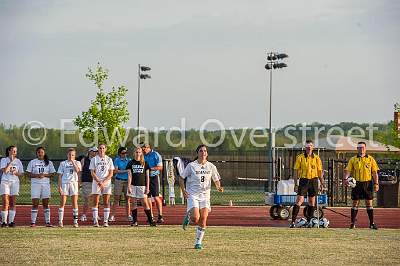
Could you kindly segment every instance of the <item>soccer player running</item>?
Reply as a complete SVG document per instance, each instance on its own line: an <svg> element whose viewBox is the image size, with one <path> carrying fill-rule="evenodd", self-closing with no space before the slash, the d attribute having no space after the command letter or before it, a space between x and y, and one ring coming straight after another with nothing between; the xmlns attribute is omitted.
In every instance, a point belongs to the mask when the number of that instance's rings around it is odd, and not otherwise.
<svg viewBox="0 0 400 266"><path fill-rule="evenodd" d="M304 197L308 195L308 207L307 209L308 223L313 216L314 216L316 196L318 195L319 190L324 190L324 184L322 163L320 157L312 152L314 147L312 140L306 140L305 145L305 151L297 156L294 168L296 171L294 177L295 187L294 189L297 194L297 199L292 211L292 221L290 224L290 228L295 228L295 221L299 212L300 208L304 201ZM320 184L317 183L319 178Z"/></svg>
<svg viewBox="0 0 400 266"><path fill-rule="evenodd" d="M137 147L134 151L134 157L127 165L125 168L129 170L128 175L128 196L132 197L133 201L133 205L131 213L132 219L131 226L137 226L137 205L136 203L137 199L140 199L146 215L150 226L157 226L153 219L147 198L147 194L149 193L149 182L150 168L144 158L143 152L141 147Z"/></svg>
<svg viewBox="0 0 400 266"><path fill-rule="evenodd" d="M122 195L124 196L126 204L125 203L126 217L128 217L128 221L133 221L130 212L130 201L126 194L128 187L128 175L129 169L128 171L126 167L130 160L127 156L127 147L120 147L118 150L118 154L114 161L114 168L115 166L114 172L115 176L114 187L114 199L112 207L112 214L110 217L109 221L113 222L115 219L116 207L120 205L120 199Z"/></svg>
<svg viewBox="0 0 400 266"><path fill-rule="evenodd" d="M148 196L148 201L152 212L151 196L155 199L158 212L158 216L157 223L163 223L164 221L162 213L162 202L159 196L160 196L159 189L160 191L160 173L163 168L162 159L161 155L157 152L153 150L149 144L142 144L142 149L144 153L144 157L150 168L150 185L149 189L150 189ZM153 211L152 214L153 216Z"/></svg>
<svg viewBox="0 0 400 266"><path fill-rule="evenodd" d="M211 210L210 202L211 180L213 180L216 187L219 192L223 192L223 188L220 183L220 176L215 165L207 161L208 155L207 147L204 145L200 145L196 148L197 157L193 162L189 163L179 178L179 184L184 196L187 200L187 212L184 218L183 225L184 231L189 224L191 219L193 223L197 224L195 243L194 249L202 249L202 242L205 232L208 214Z"/></svg>
<svg viewBox="0 0 400 266"><path fill-rule="evenodd" d="M82 170L79 176L80 176L80 180L79 182L81 186L81 195L83 198L83 212L80 219L83 222L87 221L87 214L89 207L89 203L91 199L91 195L93 179L91 174L91 170L89 168L91 159L96 156L97 151L98 151L97 147L91 147L88 151L88 155L83 157L81 161Z"/></svg>
<svg viewBox="0 0 400 266"><path fill-rule="evenodd" d="M366 153L366 142L358 142L357 149L358 154L350 159L347 166L344 171L344 178L343 180L345 185L348 185L348 179L350 175L356 180L356 186L352 189L351 196L352 200L351 219L350 229L355 229L356 217L358 212L358 208L360 200L364 199L370 223L369 228L377 230L378 228L374 222L373 207L372 205L373 201L373 192L377 192L379 189L378 177L378 173L379 168L374 158Z"/></svg>
<svg viewBox="0 0 400 266"><path fill-rule="evenodd" d="M106 145L100 144L98 147L98 154L94 157L91 160L89 168L91 170L91 174L93 178L92 186L93 204L92 213L93 211L93 224L95 227L99 227L98 218L98 210L100 195L104 196L103 197L104 215L104 220L103 227L109 227L108 221L110 213L110 204L109 202L112 191L111 179L113 175L114 166L111 158L106 155Z"/></svg>
<svg viewBox="0 0 400 266"><path fill-rule="evenodd" d="M15 225L14 221L16 213L16 198L19 194L19 177L23 175L23 166L21 162L17 157L17 146L10 146L6 148L6 157L1 159L0 164L0 168L2 175L0 186L0 193L2 196L2 210L1 214L2 218L2 222L1 227L14 227Z"/></svg>
<svg viewBox="0 0 400 266"><path fill-rule="evenodd" d="M38 213L38 207L41 199L44 211L45 223L46 227L53 227L50 222L50 215L49 200L51 196L50 178L54 175L56 171L53 164L49 159L45 151L45 147L38 147L36 150L36 154L37 158L30 161L27 167L28 174L31 179L31 197L32 201L31 218L31 227L35 227Z"/></svg>
<svg viewBox="0 0 400 266"><path fill-rule="evenodd" d="M73 220L73 226L77 228L78 226L78 199L79 189L78 180L78 176L81 171L81 163L75 160L76 152L74 148L69 148L67 155L67 160L61 162L57 172L58 174L58 190L60 194L59 220L59 227L63 227L64 209L68 195L71 197L72 204Z"/></svg>

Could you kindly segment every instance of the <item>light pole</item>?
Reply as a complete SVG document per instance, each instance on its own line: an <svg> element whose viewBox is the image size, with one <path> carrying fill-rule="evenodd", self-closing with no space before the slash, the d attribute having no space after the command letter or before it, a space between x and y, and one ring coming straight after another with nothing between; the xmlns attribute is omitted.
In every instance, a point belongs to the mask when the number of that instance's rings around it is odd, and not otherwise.
<svg viewBox="0 0 400 266"><path fill-rule="evenodd" d="M139 139L140 135L140 128L139 130L140 124L140 87L141 79L149 79L152 77L148 74L143 74L142 72L150 71L151 69L150 67L146 66L141 66L139 63L138 66L138 87L137 106L137 124L138 136L138 140L141 140Z"/></svg>
<svg viewBox="0 0 400 266"><path fill-rule="evenodd" d="M269 52L267 55L267 63L264 68L269 71L270 86L269 99L269 131L268 150L268 154L267 158L270 163L270 168L268 180L268 186L265 187L265 190L271 192L273 191L272 182L276 175L275 162L275 149L274 151L275 143L272 128L272 70L287 67L285 63L279 61L289 56L283 53L279 53Z"/></svg>

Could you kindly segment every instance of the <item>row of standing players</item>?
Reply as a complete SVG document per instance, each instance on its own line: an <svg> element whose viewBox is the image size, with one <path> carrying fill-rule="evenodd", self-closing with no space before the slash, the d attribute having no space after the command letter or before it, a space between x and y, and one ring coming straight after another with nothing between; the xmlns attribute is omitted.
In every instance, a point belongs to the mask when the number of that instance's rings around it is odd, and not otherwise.
<svg viewBox="0 0 400 266"><path fill-rule="evenodd" d="M91 184L90 195L92 202L93 226L99 227L98 209L100 196L103 196L104 214L103 226L108 227L110 212L111 179L113 175L117 174L116 180L123 181L121 175L128 175L126 192L128 196L135 202L140 199L150 225L155 226L150 207L148 196L154 196L158 209L158 222L163 223L162 210L162 203L159 197L159 175L162 168L162 160L160 155L151 149L150 145L146 144L134 149L133 159L128 162L125 148L119 149L119 155L115 161L115 166L111 158L106 155L106 145L102 144L95 148L91 148L88 153L88 157L79 161L75 159L76 151L72 148L68 150L67 160L61 162L57 172L58 176L58 192L60 193L59 226L63 227L64 209L68 195L72 202L74 228L78 226L78 204L79 184L82 180L84 195L90 188L87 183ZM187 210L183 222L183 230L191 223L197 224L194 249L203 249L202 242L205 232L208 214L211 210L210 197L211 181L213 181L218 191L223 192L224 190L220 182L220 176L215 165L208 161L208 151L206 145L199 145L196 150L197 157L185 167L184 171L180 175L179 184L187 203ZM52 162L48 158L43 147L39 147L36 151L37 158L29 162L27 169L28 175L31 179L31 195L32 199L31 226L35 228L39 204L39 200L42 200L44 211L46 226L51 227L49 201L51 195L50 184L50 177L56 173ZM17 157L17 146L9 146L6 150L7 157L1 159L0 166L2 173L0 192L2 196L2 227L15 227L14 219L16 212L16 198L19 194L19 177L24 174L22 163ZM137 225L137 208L135 205L131 211L131 226ZM116 190L125 191L123 185L116 183ZM86 179L89 171L92 179L91 183ZM122 162L127 161L126 167Z"/></svg>
<svg viewBox="0 0 400 266"><path fill-rule="evenodd" d="M369 228L377 230L378 228L374 222L373 205L373 194L379 190L378 173L379 168L375 160L372 156L367 154L365 142L362 141L357 144L357 155L350 159L344 171L344 176L343 181L345 185L349 184L348 179L351 175L357 182L351 193L352 203L350 229L354 229L356 226L357 217L360 200L365 200L365 204L370 223ZM294 168L296 170L295 181L295 190L297 193L297 198L292 213L292 220L290 224L290 228L296 227L296 219L305 196L308 196L308 205L309 205L307 217L309 222L314 215L316 202L316 196L318 192L326 190L324 186L322 163L318 155L313 153L313 141L307 140L305 144L305 151L297 156Z"/></svg>
<svg viewBox="0 0 400 266"><path fill-rule="evenodd" d="M56 173L53 163L49 160L44 147L37 147L36 152L37 158L30 161L26 170L26 174L31 180L31 197L32 201L31 218L31 227L35 227L37 218L39 204L41 199L44 211L45 225L51 228L49 201L51 194L50 178L58 173L58 183L57 188L60 195L59 220L59 227L63 226L64 209L67 197L71 197L73 213L74 226L78 228L78 204L79 186L81 185L84 203L81 221L87 221L88 206L92 205L92 210L94 226L99 226L98 208L101 195L103 197L104 213L104 221L103 225L107 227L109 221L115 221L114 215L110 216L110 197L112 193L111 179L115 174L113 214L115 211L115 206L119 204L121 195L125 195L127 215L132 225L137 225L137 207L135 203L140 200L145 211L150 225L157 225L153 218L151 207L150 197L154 197L158 211L157 223L163 223L162 208L162 202L159 196L159 175L162 168L162 159L159 153L151 149L150 145L145 144L135 149L132 161L127 156L127 149L123 147L119 148L118 155L114 161L105 154L107 146L101 145L89 149L88 154L80 160L76 160L76 151L72 148L67 151L67 160L61 162ZM17 146L9 146L6 150L7 157L1 159L0 166L2 175L0 189L2 197L2 227L15 227L16 204L19 193L19 177L24 174L23 165L17 157ZM133 201L133 209L129 207Z"/></svg>

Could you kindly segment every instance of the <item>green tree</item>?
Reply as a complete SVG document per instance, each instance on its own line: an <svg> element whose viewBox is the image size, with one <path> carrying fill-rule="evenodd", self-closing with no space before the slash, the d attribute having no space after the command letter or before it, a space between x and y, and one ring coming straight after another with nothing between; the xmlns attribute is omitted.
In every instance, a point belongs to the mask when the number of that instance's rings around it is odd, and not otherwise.
<svg viewBox="0 0 400 266"><path fill-rule="evenodd" d="M86 141L90 142L105 143L108 147L107 154L115 154L119 145L123 144L126 132L123 125L129 121L128 103L126 97L127 89L123 86L113 87L109 93L104 90L104 81L108 79L110 70L103 68L99 62L93 71L90 67L85 77L94 82L98 90L95 100L92 101L88 111L85 111L74 119L74 123L79 129Z"/></svg>

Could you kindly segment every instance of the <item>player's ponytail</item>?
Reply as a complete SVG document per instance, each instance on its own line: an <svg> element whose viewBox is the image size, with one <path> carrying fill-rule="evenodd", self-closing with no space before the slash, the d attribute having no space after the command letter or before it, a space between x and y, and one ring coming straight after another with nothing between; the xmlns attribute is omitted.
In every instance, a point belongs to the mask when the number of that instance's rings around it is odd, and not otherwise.
<svg viewBox="0 0 400 266"><path fill-rule="evenodd" d="M46 151L44 147L38 147L36 150L36 155L39 150L43 150L45 152L44 157L45 166L49 165L49 159L47 153L46 155Z"/></svg>

